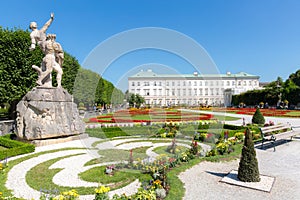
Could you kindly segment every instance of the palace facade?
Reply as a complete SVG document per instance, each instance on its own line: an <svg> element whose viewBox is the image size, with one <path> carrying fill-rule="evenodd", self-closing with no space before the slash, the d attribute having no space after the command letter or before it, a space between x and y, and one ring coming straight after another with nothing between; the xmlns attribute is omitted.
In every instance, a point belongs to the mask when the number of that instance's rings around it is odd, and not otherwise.
<svg viewBox="0 0 300 200"><path fill-rule="evenodd" d="M231 99L232 95L239 94L250 90L259 89L259 76L253 75L243 72L232 74L229 72L225 74L200 74L196 72L192 74L157 74L150 69L145 71L143 70L132 76L128 77L128 89L129 93L138 94L145 98L145 103L154 106L186 105L191 106L207 105L216 106L231 106Z"/></svg>

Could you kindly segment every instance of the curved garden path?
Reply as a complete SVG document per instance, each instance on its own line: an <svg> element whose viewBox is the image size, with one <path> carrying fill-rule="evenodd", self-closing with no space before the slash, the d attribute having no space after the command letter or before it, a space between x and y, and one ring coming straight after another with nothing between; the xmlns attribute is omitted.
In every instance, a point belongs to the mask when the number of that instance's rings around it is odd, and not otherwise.
<svg viewBox="0 0 300 200"><path fill-rule="evenodd" d="M149 156L148 160L154 160L157 155L153 150L158 147L170 145L171 140L166 140L163 142L156 141L152 143L148 138L123 138L107 141L94 138L85 138L85 139L40 147L36 147L36 151L30 155L32 155L50 150L57 150L57 152L47 153L27 159L12 167L8 174L6 185L7 188L13 191L15 197L29 199L39 199L41 194L40 191L34 189L29 186L26 181L26 176L28 172L36 166L53 159L62 158L50 165L49 169L60 169L60 171L55 174L52 179L53 184L72 188L81 187L97 187L99 183L81 180L78 175L80 173L95 167L112 164L115 164L119 162L124 162L126 158L117 162L104 162L85 166L86 163L96 158L101 161L101 157L97 152L101 150L115 149L128 150L140 147L149 147L146 151L147 156ZM122 188L109 192L109 196L116 194L122 195L121 194L125 193L129 195L136 193L141 184L138 180L136 180ZM84 199L89 200L94 198L94 194L89 195L80 195L80 199ZM177 139L177 145L189 147L189 145ZM208 150L210 148L208 145L200 144L204 150ZM28 154L11 158L10 160L14 160L18 158L26 156L31 154ZM79 149L66 150L67 147L83 148ZM101 142L98 144L93 146L93 142Z"/></svg>

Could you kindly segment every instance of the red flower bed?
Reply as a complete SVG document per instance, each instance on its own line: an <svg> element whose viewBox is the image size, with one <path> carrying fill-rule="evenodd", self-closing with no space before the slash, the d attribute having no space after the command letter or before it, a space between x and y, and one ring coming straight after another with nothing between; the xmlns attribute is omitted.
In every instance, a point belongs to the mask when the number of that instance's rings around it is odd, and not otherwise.
<svg viewBox="0 0 300 200"><path fill-rule="evenodd" d="M205 120L209 120L213 118L213 115L209 114L203 114L199 115L194 113L182 113L179 111L170 111L164 112L160 110L150 110L146 109L148 110L122 110L117 112L113 115L97 116L97 118L90 118L89 122L94 123L130 123L137 122L135 123L148 122L171 122L190 121ZM131 117L136 115L147 115L164 116L160 118L156 117L155 119L151 119L139 120L131 119ZM172 117L176 117L177 118L172 118Z"/></svg>

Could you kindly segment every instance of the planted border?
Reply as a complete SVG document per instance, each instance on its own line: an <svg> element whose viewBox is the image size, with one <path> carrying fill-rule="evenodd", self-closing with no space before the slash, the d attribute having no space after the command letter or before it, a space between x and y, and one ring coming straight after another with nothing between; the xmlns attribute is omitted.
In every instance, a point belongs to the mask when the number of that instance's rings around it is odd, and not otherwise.
<svg viewBox="0 0 300 200"><path fill-rule="evenodd" d="M6 147L8 149L1 150L0 159L1 160L3 160L9 157L12 157L18 155L34 152L35 150L35 146L32 144L25 143L18 141L13 140L8 137L9 136L3 136L5 137L0 137L0 146Z"/></svg>

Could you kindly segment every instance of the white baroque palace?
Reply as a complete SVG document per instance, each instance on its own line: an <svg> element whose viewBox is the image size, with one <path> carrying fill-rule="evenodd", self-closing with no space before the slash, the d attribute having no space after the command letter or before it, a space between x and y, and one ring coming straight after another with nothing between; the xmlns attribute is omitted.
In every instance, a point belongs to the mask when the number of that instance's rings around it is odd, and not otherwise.
<svg viewBox="0 0 300 200"><path fill-rule="evenodd" d="M253 75L243 72L232 74L229 72L225 74L199 74L197 71L192 74L159 74L155 73L150 69L145 71L143 70L132 76L128 77L128 89L129 93L138 94L145 98L145 103L154 106L186 105L191 106L207 105L216 106L231 106L231 96L255 89L259 89L259 76Z"/></svg>

